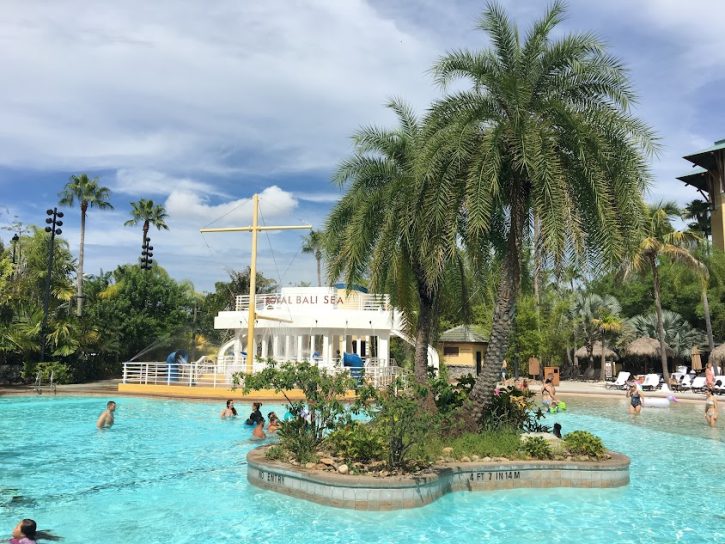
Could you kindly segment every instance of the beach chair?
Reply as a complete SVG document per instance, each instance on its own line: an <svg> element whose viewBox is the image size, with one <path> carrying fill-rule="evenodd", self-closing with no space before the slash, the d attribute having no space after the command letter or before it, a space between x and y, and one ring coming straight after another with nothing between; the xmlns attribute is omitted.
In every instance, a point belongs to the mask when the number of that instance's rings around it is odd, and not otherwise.
<svg viewBox="0 0 725 544"><path fill-rule="evenodd" d="M722 394L720 395L725 394L725 376L715 376L715 383L713 388L713 392L715 393Z"/></svg>
<svg viewBox="0 0 725 544"><path fill-rule="evenodd" d="M642 390L648 390L652 391L658 388L660 383L660 376L657 374L647 374L642 384L641 383Z"/></svg>
<svg viewBox="0 0 725 544"><path fill-rule="evenodd" d="M703 376L699 376L693 379L691 386L691 390L694 392L700 391L704 391L706 383L706 378Z"/></svg>
<svg viewBox="0 0 725 544"><path fill-rule="evenodd" d="M625 389L627 381L631 375L630 372L620 371L615 381L605 384L605 387L609 389Z"/></svg>
<svg viewBox="0 0 725 544"><path fill-rule="evenodd" d="M689 374L685 374L682 378L681 382L680 383L680 389L684 391L687 390L691 389L692 385L692 376Z"/></svg>

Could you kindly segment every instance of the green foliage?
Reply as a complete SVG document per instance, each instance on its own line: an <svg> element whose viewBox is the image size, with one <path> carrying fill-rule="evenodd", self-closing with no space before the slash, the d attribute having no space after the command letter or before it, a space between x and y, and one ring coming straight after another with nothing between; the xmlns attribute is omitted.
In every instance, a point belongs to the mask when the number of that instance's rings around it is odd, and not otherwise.
<svg viewBox="0 0 725 544"><path fill-rule="evenodd" d="M288 401L290 413L294 416L291 420L283 422L279 433L280 445L292 453L297 461L302 462L308 461L327 433L350 423L351 415L342 400L347 391L355 389L358 385L347 373L339 374L330 374L309 362L293 363L287 362L278 367L272 364L260 372L250 375L239 373L234 375L235 384L243 384L244 392L269 388L286 395L287 390L302 389L306 400L299 402Z"/></svg>
<svg viewBox="0 0 725 544"><path fill-rule="evenodd" d="M521 442L520 449L524 454L535 459L551 459L554 457L554 453L548 441L542 437L538 436L528 437Z"/></svg>
<svg viewBox="0 0 725 544"><path fill-rule="evenodd" d="M279 445L275 445L268 447L265 453L265 457L270 460L277 460L286 461L288 458L288 452L284 448Z"/></svg>
<svg viewBox="0 0 725 544"><path fill-rule="evenodd" d="M573 455L583 455L595 458L602 458L606 451L602 440L598 437L586 431L574 431L564 436L563 440L566 450Z"/></svg>
<svg viewBox="0 0 725 544"><path fill-rule="evenodd" d="M346 462L366 462L383 458L385 450L384 433L381 433L378 425L361 423L357 421L352 421L348 425L336 429L325 439L325 445L330 448L334 455L344 458Z"/></svg>
<svg viewBox="0 0 725 544"><path fill-rule="evenodd" d="M465 456L470 457L474 455L481 457L505 457L511 459L516 457L520 443L519 434L511 429L502 429L494 431L487 431L479 433L466 433L454 438L448 440L444 443L453 448L453 455L456 459L460 459Z"/></svg>
<svg viewBox="0 0 725 544"><path fill-rule="evenodd" d="M538 421L545 416L543 412L535 406L534 400L535 394L530 391L523 391L511 386L496 389L492 398L492 402L484 413L481 425L484 430L512 429L518 431L536 432L548 429Z"/></svg>
<svg viewBox="0 0 725 544"><path fill-rule="evenodd" d="M23 377L27 380L35 380L38 372L40 372L40 376L43 384L48 384L52 375L54 383L59 384L66 384L71 382L72 376L72 372L70 366L66 364L58 362L41 362L36 364L28 363L23 371Z"/></svg>
<svg viewBox="0 0 725 544"><path fill-rule="evenodd" d="M430 388L438 410L442 414L446 414L451 413L463 406L475 382L475 378L470 374L464 376L454 384L450 383L445 365L441 365L438 375L430 378Z"/></svg>

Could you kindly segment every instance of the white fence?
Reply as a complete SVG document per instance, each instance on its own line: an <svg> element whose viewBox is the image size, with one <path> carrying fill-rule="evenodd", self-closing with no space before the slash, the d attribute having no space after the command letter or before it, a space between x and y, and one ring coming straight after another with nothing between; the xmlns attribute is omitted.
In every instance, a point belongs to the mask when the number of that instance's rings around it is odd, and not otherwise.
<svg viewBox="0 0 725 544"><path fill-rule="evenodd" d="M207 362L197 362L185 364L168 364L164 362L127 362L123 364L123 384L157 385L220 388L227 389L233 386L234 377L235 373L244 373L247 369L244 363L235 365L230 361L223 360L218 364ZM362 380L376 387L384 387L390 385L397 378L406 379L406 371L399 367L381 364L382 360L371 359L361 368L342 367L339 363L331 366L319 366L327 372L333 374L348 372L355 378ZM267 362L255 362L253 368L254 374L268 367ZM243 382L237 385L243 387Z"/></svg>
<svg viewBox="0 0 725 544"><path fill-rule="evenodd" d="M303 305L318 305L333 308L342 308L350 310L378 311L391 309L389 295L385 294L357 293L353 296L342 299L335 296L324 297L313 295L309 296L281 294L281 293L259 294L255 296L255 309L259 311L268 310L287 310L290 306ZM250 295L237 295L235 302L235 311L248 311Z"/></svg>

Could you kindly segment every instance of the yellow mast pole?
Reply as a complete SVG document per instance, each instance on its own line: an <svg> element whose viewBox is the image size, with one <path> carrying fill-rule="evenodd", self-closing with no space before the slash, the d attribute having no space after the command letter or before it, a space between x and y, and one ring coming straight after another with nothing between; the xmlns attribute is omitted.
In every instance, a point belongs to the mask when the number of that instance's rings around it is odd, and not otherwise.
<svg viewBox="0 0 725 544"><path fill-rule="evenodd" d="M252 245L251 256L249 294L248 331L247 347L246 368L247 374L253 374L253 364L256 351L256 346L254 340L254 331L256 316L256 262L257 244L258 222L258 194L253 194L253 201Z"/></svg>

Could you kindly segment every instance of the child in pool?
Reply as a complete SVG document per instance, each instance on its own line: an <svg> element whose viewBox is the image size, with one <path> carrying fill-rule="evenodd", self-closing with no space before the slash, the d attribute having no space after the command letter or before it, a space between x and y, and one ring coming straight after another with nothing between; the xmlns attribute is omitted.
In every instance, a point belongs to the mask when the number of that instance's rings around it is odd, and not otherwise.
<svg viewBox="0 0 725 544"><path fill-rule="evenodd" d="M31 519L27 518L21 520L12 532L12 537L9 541L9 544L35 544L38 539L54 540L53 541L59 540L61 538L44 531L38 531L36 522Z"/></svg>

